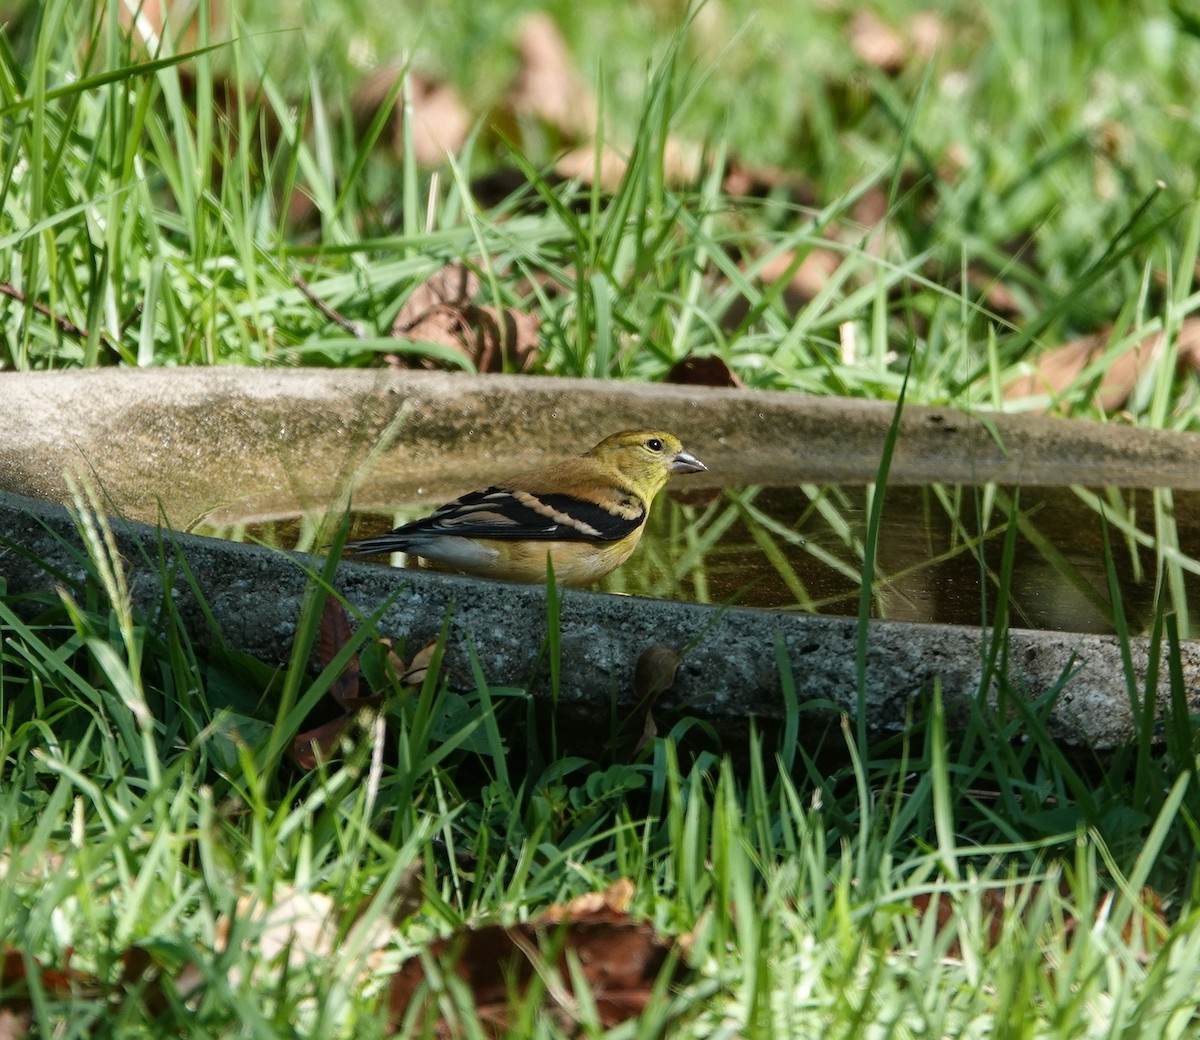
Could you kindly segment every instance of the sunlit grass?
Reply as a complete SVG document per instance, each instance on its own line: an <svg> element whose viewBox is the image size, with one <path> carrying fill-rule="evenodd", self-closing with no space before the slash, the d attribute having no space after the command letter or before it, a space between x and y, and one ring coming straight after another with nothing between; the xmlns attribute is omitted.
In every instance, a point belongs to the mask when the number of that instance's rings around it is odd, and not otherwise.
<svg viewBox="0 0 1200 1040"><path fill-rule="evenodd" d="M771 606L900 617L940 565L969 574L974 619L990 626L979 706L949 726L932 695L904 735L879 742L810 714L804 678L779 654L783 726L738 743L682 712L635 755L605 732L586 753L563 758L559 730L528 691L432 671L416 692L378 678L386 721L310 773L289 765L286 752L338 669L308 670L321 593L316 583L286 672L193 644L169 594L146 617L135 614L101 527L59 597L16 595L0 581L0 938L21 954L103 980L108 988L64 998L30 984L34 1032L54 1036L384 1036L379 989L390 962L366 963L352 941L282 973L256 942L263 924L248 910L292 889L331 897L346 925L401 913L390 964L470 921L515 921L622 877L636 882L634 911L663 935L688 938L689 979L623 1036L1192 1036L1197 1028L1196 728L1180 664L1199 568L1178 494L1071 489L1103 537L1089 572L1034 495L995 488L858 489L806 486L776 509L770 489L740 489L704 506L660 501L644 546L606 589L741 604L770 589ZM825 5L709 3L690 24L652 5L557 9L586 71L603 54L611 139L633 153L628 174L614 193L554 180L553 155L482 125L466 152L435 172L388 153L378 112L361 139L348 132L356 54L433 65L491 111L491 76L514 67L505 40L521 11L476 4L300 7L248 5L228 44L203 3L192 55L169 39L153 56L127 35L118 6L49 0L0 33L0 367L9 370L187 364L371 365L396 347L391 325L412 290L447 262L465 260L482 274L491 303L536 311L541 322L535 372L656 380L688 352L716 352L751 387L896 399L946 403L969 409L1003 406L1003 387L1060 342L1112 325L1113 346L1053 401L1068 415L1106 418L1094 391L1120 345L1165 330L1166 350L1138 381L1121 421L1194 430L1200 394L1172 339L1196 309L1198 135L1183 132L1197 92L1194 26L1159 5L943 5L950 34L936 53L889 78L845 48L848 12ZM1046 729L1057 688L1032 702L1006 679L1006 627L1049 623L1068 592L1122 642L1149 631L1153 667L1142 685L1125 669L1136 731L1129 745L1101 754L1059 746ZM130 949L148 950L173 978L199 972L201 994L151 1009L146 993L117 984ZM818 245L840 261L811 299L788 301L789 273L764 277L772 260L802 261ZM674 136L708 144L708 166L692 185L669 180L660 159ZM779 163L787 176L748 198L726 192L725 175L741 161ZM328 536L315 516L292 528L217 531L316 550ZM516 168L516 190L490 208L477 199L476 176ZM550 600L544 642L557 689L570 679ZM432 344L403 347L437 364L471 367L459 353ZM370 619L339 652L370 654ZM1159 675L1172 691L1161 722L1154 708ZM1001 891L996 930L986 917L987 889ZM898 2L883 12L903 26L916 6ZM921 898L953 906L944 929ZM990 287L1007 289L1013 308L999 315ZM545 1017L523 1036L563 1032Z"/></svg>

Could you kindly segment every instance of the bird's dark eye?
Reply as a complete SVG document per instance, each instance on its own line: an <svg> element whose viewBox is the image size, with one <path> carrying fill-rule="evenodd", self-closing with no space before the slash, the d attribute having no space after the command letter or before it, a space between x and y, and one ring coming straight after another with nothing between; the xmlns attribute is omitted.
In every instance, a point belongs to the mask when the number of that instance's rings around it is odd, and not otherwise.
<svg viewBox="0 0 1200 1040"><path fill-rule="evenodd" d="M650 450L654 452L661 452L663 448L663 443L661 439L657 438L650 438L645 442L645 446Z"/></svg>

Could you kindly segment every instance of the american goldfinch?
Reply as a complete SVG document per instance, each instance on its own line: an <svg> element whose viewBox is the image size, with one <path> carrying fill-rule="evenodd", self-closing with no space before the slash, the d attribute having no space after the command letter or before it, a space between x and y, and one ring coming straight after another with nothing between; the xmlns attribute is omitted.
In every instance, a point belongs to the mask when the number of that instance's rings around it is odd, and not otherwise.
<svg viewBox="0 0 1200 1040"><path fill-rule="evenodd" d="M700 472L707 468L672 435L654 430L621 432L611 435L579 457L517 475L484 490L471 492L439 508L429 517L411 522L379 537L348 543L344 549L353 556L402 551L474 575L529 582L546 581L548 556L557 582L572 585L590 585L619 566L630 556L641 538L653 499L674 473Z"/></svg>

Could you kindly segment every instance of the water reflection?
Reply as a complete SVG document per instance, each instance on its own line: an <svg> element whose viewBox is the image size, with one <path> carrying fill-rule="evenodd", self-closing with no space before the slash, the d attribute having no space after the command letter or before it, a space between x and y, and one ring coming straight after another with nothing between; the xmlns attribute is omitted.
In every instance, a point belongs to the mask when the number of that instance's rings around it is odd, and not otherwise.
<svg viewBox="0 0 1200 1040"><path fill-rule="evenodd" d="M1157 594L1177 613L1183 633L1200 600L1200 494L1153 491L932 486L887 488L881 519L870 613L875 617L979 625L1006 604L1013 626L1069 631L1113 632L1109 566L1131 631L1149 627ZM806 485L801 487L728 489L708 502L659 496L641 547L629 563L599 586L610 591L695 601L847 615L857 614L872 489ZM226 537L251 537L288 548L312 549L322 543L318 516L208 531ZM425 506L384 515L363 513L352 518L351 538L370 537L429 510Z"/></svg>

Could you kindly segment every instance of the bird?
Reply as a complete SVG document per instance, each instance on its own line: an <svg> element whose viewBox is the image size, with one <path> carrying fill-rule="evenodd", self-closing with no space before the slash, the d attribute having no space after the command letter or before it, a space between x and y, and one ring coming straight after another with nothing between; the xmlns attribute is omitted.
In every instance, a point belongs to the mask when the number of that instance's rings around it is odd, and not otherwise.
<svg viewBox="0 0 1200 1040"><path fill-rule="evenodd" d="M379 536L345 544L343 553L354 557L401 551L474 576L526 582L546 582L548 558L556 583L577 586L593 584L626 561L641 539L653 500L673 474L697 473L708 468L673 435L656 429L615 432L580 456L517 474L485 489L470 492L442 506L429 515Z"/></svg>

